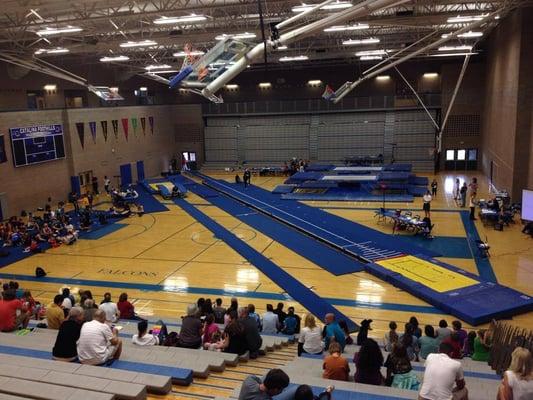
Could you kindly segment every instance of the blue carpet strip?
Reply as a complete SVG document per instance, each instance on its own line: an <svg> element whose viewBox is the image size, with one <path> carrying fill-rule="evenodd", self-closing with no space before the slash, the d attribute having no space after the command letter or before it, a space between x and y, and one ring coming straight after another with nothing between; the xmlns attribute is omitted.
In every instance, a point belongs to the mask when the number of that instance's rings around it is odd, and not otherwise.
<svg viewBox="0 0 533 400"><path fill-rule="evenodd" d="M474 222L469 219L469 215L470 215L468 211L461 211L460 214L463 225L467 236L467 240L471 247L472 252L478 272L479 276L483 279L490 282L497 283L497 279L491 264L488 258L481 257L479 252L475 244L476 240L480 240L480 237Z"/></svg>
<svg viewBox="0 0 533 400"><path fill-rule="evenodd" d="M312 313L322 319L327 313L331 313L335 314L338 321L343 319L347 322L349 330L352 332L357 330L358 326L346 316L301 283L291 275L275 264L266 257L241 240L239 238L199 210L182 199L174 199L174 202L191 216L237 252L287 292L293 299L301 304Z"/></svg>

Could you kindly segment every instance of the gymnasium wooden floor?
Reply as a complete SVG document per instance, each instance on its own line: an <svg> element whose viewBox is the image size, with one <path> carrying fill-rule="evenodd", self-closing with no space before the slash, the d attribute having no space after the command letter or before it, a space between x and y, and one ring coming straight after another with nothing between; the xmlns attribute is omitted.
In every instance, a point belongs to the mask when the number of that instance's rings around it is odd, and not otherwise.
<svg viewBox="0 0 533 400"><path fill-rule="evenodd" d="M98 240L81 240L73 246L63 246L1 268L0 273L33 276L36 265L42 266L50 276L58 279L54 282L37 282L21 280L22 287L30 289L35 298L43 302L49 302L62 286L62 279L79 279L79 285L68 285L91 289L98 302L105 292L110 291L115 301L121 292L127 291L139 314L176 319L183 314L187 304L196 301L198 297L216 298L221 296L226 304L234 293L242 304L253 303L261 314L268 303L276 304L283 290L200 224L172 202L164 202L170 210L122 220L124 227ZM337 307L356 322L368 317L374 320L374 336L381 336L391 320L403 323L416 314L421 324L437 324L441 317L451 321L453 317L416 308L428 304L364 272L336 277L197 196L190 194L186 200L235 234L323 297L329 298L335 306L335 299L351 299L363 304L357 307ZM490 261L498 282L533 296L533 243L531 238L520 233L522 226L518 223L500 232L484 226L476 220L477 230L482 238L486 237L492 248ZM470 180L470 176L441 174L436 177L439 183L439 192L432 204L432 220L435 224L434 234L438 236L466 237L465 231L452 195L454 177ZM310 202L308 204L390 234L393 226L386 224L378 224L371 209L379 207L381 203L325 202ZM476 264L473 259L445 258L445 261L477 274ZM252 183L270 190L284 178L254 177ZM533 312L513 318L513 323L533 329ZM489 198L486 180L477 174L480 181L480 198ZM395 203L394 207L422 209L419 197L414 203ZM306 313L300 304L287 300L285 306L294 305L300 314ZM134 288L125 289L118 287L120 283L132 284ZM232 180L234 175L211 175ZM107 202L106 196L100 196L99 202Z"/></svg>

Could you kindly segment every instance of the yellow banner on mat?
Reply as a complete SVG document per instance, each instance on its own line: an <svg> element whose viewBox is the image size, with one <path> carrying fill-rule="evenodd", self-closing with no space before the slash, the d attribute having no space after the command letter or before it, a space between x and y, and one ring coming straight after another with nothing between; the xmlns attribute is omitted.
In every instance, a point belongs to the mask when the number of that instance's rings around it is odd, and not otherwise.
<svg viewBox="0 0 533 400"><path fill-rule="evenodd" d="M474 285L480 283L471 278L428 261L412 256L403 256L401 257L393 258L376 262L380 266L400 274L404 277L424 285L433 290L441 293Z"/></svg>

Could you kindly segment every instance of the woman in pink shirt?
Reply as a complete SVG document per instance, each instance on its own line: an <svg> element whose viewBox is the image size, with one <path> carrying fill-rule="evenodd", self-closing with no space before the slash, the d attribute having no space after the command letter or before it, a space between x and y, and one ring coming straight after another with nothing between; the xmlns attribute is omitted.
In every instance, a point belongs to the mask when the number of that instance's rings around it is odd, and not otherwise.
<svg viewBox="0 0 533 400"><path fill-rule="evenodd" d="M204 333L203 338L203 343L211 343L213 338L214 334L219 331L218 325L214 322L214 315L212 314L208 314L205 319Z"/></svg>

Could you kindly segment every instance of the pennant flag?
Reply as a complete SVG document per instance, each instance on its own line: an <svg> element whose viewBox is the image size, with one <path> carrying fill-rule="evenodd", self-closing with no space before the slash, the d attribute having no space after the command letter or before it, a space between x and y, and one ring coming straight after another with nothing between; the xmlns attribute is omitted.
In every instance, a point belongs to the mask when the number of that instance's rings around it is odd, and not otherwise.
<svg viewBox="0 0 533 400"><path fill-rule="evenodd" d="M101 125L103 134L105 141L106 142L107 142L108 132L108 122L106 121L101 121Z"/></svg>
<svg viewBox="0 0 533 400"><path fill-rule="evenodd" d="M112 122L113 132L116 140L118 140L118 120L112 120Z"/></svg>
<svg viewBox="0 0 533 400"><path fill-rule="evenodd" d="M327 85L326 86L324 93L323 92L322 96L325 100L329 100L333 98L335 96L335 92L332 88L331 86Z"/></svg>
<svg viewBox="0 0 533 400"><path fill-rule="evenodd" d="M79 122L75 124L82 148L84 148L84 124L83 122Z"/></svg>
<svg viewBox="0 0 533 400"><path fill-rule="evenodd" d="M148 118L150 127L151 134L153 135L154 133L154 118L153 116L149 116Z"/></svg>
<svg viewBox="0 0 533 400"><path fill-rule="evenodd" d="M134 133L134 136L137 137L137 131L138 123L137 118L133 117L132 119L131 117L131 121Z"/></svg>
<svg viewBox="0 0 533 400"><path fill-rule="evenodd" d="M96 143L96 122L89 122L89 125L93 141L93 143L97 144Z"/></svg>
<svg viewBox="0 0 533 400"><path fill-rule="evenodd" d="M126 140L127 142L128 140L128 133L129 125L128 121L130 121L126 118L124 118L120 121L122 121L122 124Z"/></svg>
<svg viewBox="0 0 533 400"><path fill-rule="evenodd" d="M143 135L147 134L146 133L146 119L145 117L141 117L140 119Z"/></svg>

